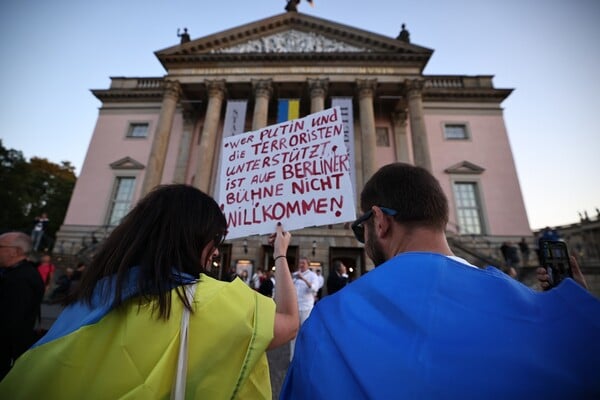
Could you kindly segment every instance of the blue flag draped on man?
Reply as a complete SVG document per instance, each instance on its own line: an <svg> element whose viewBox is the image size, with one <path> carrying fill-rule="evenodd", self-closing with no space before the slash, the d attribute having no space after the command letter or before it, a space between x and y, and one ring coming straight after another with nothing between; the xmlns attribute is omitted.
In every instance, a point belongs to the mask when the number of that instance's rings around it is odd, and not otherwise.
<svg viewBox="0 0 600 400"><path fill-rule="evenodd" d="M475 399L560 398L600 398L600 301L570 278L548 292L536 292L493 267L481 270L453 254L444 235L448 217L448 204L439 184L429 172L419 167L399 163L383 167L366 184L360 199L364 214L351 225L358 241L365 243L365 251L378 267L338 292L321 300L303 325L297 338L294 358L289 368L281 393L281 399L316 399L471 398Z"/></svg>

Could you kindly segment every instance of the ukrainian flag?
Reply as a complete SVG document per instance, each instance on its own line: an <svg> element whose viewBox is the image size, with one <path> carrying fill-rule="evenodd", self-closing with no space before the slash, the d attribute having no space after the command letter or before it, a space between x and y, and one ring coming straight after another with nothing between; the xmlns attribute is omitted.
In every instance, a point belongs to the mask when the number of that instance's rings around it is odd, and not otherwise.
<svg viewBox="0 0 600 400"><path fill-rule="evenodd" d="M102 301L104 291L114 292L116 281L111 277L99 282L91 306L84 302L68 305L45 337L18 359L10 372L0 383L0 399L22 400L35 399L168 399L173 385L179 356L181 320L184 305L173 288L171 294L171 317L167 320L158 320L153 310L154 300L138 304L138 271L135 266L129 272L123 288L123 303L119 309L113 309L112 302ZM222 282L201 274L193 302L194 311L190 318L187 363L186 399L272 399L266 350L273 337L275 306L272 299L261 295L238 279L230 283ZM174 278L173 286L197 282L193 277L183 274Z"/></svg>
<svg viewBox="0 0 600 400"><path fill-rule="evenodd" d="M285 122L286 121L299 118L299 99L279 99L278 106L278 110L277 123Z"/></svg>

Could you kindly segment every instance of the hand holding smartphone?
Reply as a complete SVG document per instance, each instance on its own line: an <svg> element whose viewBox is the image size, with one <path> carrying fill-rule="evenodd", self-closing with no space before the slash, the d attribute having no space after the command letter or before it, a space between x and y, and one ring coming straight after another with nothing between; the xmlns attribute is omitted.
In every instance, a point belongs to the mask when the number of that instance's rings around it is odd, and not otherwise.
<svg viewBox="0 0 600 400"><path fill-rule="evenodd" d="M541 266L545 269L548 276L548 280L549 286L546 290L556 286L565 278L573 278L573 274L569 259L567 247L565 242L556 240L540 240L540 256Z"/></svg>

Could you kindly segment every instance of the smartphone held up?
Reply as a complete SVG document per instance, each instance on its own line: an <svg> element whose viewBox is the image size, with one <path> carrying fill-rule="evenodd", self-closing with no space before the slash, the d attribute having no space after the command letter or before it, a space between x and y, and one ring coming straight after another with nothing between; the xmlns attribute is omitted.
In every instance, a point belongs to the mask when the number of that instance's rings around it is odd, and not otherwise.
<svg viewBox="0 0 600 400"><path fill-rule="evenodd" d="M549 289L556 286L564 279L573 277L572 270L569 259L569 256L566 243L564 241L554 240L540 240L540 258L541 266L546 270L548 277Z"/></svg>

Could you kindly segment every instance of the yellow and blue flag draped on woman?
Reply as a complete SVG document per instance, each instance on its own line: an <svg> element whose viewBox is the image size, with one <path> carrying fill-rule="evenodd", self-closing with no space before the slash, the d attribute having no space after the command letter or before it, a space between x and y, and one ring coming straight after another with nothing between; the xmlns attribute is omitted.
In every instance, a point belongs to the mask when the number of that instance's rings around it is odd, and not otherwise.
<svg viewBox="0 0 600 400"><path fill-rule="evenodd" d="M286 121L299 118L299 99L279 99L278 106L277 123L285 122Z"/></svg>
<svg viewBox="0 0 600 400"><path fill-rule="evenodd" d="M172 292L171 316L168 320L158 319L153 312L152 299L138 307L136 283L137 271L132 269L124 290L123 299L130 299L116 310L100 301L101 290L114 290L114 282L107 278L96 286L92 307L79 302L66 308L46 336L18 359L14 367L0 385L0 398L13 399L58 398L63 399L117 399L122 398L169 399L175 376L179 350L181 318L184 306L176 293ZM273 337L275 306L272 300L252 290L238 279L231 283L219 281L201 274L194 298L188 333L189 335L186 398L222 399L241 398L272 399L269 372L265 351ZM174 285L190 284L196 280L188 276L178 276Z"/></svg>

